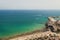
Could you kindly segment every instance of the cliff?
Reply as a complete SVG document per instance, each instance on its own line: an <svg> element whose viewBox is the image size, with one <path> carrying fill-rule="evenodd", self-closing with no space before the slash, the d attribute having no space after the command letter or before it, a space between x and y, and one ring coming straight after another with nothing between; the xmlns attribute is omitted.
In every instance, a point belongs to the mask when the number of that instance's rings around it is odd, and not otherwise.
<svg viewBox="0 0 60 40"><path fill-rule="evenodd" d="M54 18L56 17L48 17L48 20L46 24L45 25L47 30L49 30L53 32L60 32L60 20L55 20Z"/></svg>

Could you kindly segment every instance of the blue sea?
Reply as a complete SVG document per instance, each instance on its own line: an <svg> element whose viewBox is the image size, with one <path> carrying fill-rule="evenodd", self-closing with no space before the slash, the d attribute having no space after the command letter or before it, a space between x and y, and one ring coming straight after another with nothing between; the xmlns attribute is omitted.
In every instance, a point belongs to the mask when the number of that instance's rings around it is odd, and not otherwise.
<svg viewBox="0 0 60 40"><path fill-rule="evenodd" d="M18 34L21 34L34 31L34 30L38 30L44 27L45 27L45 23L46 23L48 17L51 16L60 16L60 11L58 10L0 10L0 38L5 37L7 37Z"/></svg>

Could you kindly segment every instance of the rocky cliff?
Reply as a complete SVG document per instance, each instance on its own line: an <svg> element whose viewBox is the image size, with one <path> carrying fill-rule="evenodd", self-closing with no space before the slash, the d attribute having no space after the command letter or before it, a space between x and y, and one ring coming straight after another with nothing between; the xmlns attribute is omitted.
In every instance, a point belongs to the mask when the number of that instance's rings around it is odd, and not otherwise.
<svg viewBox="0 0 60 40"><path fill-rule="evenodd" d="M54 32L60 32L60 20L56 20L55 17L48 17L48 20L46 24L45 23L46 29L47 30Z"/></svg>

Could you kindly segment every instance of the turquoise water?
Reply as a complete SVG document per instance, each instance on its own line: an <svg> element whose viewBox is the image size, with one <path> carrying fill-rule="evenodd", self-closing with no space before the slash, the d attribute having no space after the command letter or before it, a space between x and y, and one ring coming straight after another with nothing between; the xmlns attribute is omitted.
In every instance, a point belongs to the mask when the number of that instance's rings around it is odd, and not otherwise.
<svg viewBox="0 0 60 40"><path fill-rule="evenodd" d="M60 12L58 11L52 11L48 10L50 11L45 10L47 11L41 10L0 10L0 37L6 37L11 36L17 34L22 34L28 32L35 31L33 30L38 30L44 27L45 22L47 21L47 17L50 16L58 16L58 15ZM58 14L55 13L59 12L58 13Z"/></svg>

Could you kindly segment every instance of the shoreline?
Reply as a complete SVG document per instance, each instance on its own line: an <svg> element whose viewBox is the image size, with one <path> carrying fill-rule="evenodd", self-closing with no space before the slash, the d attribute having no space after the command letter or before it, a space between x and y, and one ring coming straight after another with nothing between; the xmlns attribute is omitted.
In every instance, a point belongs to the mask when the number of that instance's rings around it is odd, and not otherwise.
<svg viewBox="0 0 60 40"><path fill-rule="evenodd" d="M35 30L31 32L27 32L22 34L18 34L11 36L3 38L0 38L2 40L7 40L19 37L21 37L29 35L36 33L43 32L43 30L41 30L45 28L41 28L40 30Z"/></svg>
<svg viewBox="0 0 60 40"><path fill-rule="evenodd" d="M5 36L0 37L0 39L7 38L8 38L20 35L20 36L28 34L35 32L39 30L39 31L45 27L41 27L38 29L34 29L36 30L29 31L22 33L18 33L18 32L14 34Z"/></svg>
<svg viewBox="0 0 60 40"><path fill-rule="evenodd" d="M57 37L59 40L60 38L60 34L55 33L50 31L42 32L39 31L41 30L38 30L32 33L31 32L26 34L14 36L7 39L2 39L5 40L31 40L29 39L33 40L37 39L35 40L41 39L41 38L45 40L44 38Z"/></svg>
<svg viewBox="0 0 60 40"><path fill-rule="evenodd" d="M6 38L0 39L1 40L60 40L60 28L59 30L60 26L60 20L54 20L54 18L53 17L49 17L48 20L48 21L45 25L45 27L40 29L41 30L37 30L30 32L25 33L20 35L21 34L13 36ZM59 25L58 26L58 24L59 24Z"/></svg>

